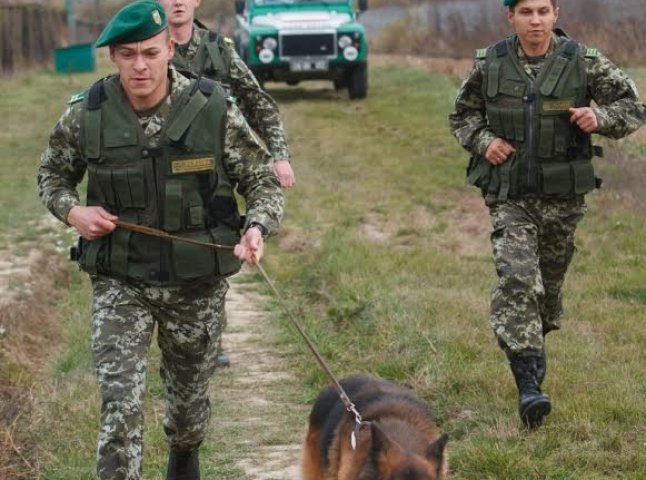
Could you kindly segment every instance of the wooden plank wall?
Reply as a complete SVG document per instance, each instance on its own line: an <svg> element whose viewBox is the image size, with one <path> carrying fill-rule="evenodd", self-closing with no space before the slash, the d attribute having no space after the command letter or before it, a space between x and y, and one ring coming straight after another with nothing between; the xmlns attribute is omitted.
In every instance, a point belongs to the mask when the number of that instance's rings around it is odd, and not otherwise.
<svg viewBox="0 0 646 480"><path fill-rule="evenodd" d="M45 64L51 61L54 49L63 45L66 38L66 20L64 12L50 9L39 5L0 5L0 75L7 75L17 71Z"/></svg>

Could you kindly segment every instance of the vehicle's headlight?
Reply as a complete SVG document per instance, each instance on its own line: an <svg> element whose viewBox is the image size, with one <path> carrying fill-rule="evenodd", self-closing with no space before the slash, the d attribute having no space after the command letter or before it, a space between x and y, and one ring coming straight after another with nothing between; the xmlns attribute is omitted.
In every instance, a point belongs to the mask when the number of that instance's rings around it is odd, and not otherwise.
<svg viewBox="0 0 646 480"><path fill-rule="evenodd" d="M259 52L258 56L261 62L265 64L271 63L273 61L274 57L275 56L273 51L269 49L265 48L264 48Z"/></svg>
<svg viewBox="0 0 646 480"><path fill-rule="evenodd" d="M271 50L275 50L277 48L278 44L277 40L273 37L266 37L262 42L262 47L265 49Z"/></svg>
<svg viewBox="0 0 646 480"><path fill-rule="evenodd" d="M359 53L357 49L353 46L349 46L343 50L343 55L345 59L349 61L353 61L357 59Z"/></svg>
<svg viewBox="0 0 646 480"><path fill-rule="evenodd" d="M338 40L338 44L341 49L344 49L352 44L352 40L350 36L346 35L341 35Z"/></svg>

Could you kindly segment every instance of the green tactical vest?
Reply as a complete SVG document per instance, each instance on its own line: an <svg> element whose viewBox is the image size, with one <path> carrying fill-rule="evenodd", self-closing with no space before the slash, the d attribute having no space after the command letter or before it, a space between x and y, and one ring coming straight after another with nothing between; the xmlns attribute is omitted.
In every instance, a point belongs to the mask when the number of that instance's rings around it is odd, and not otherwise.
<svg viewBox="0 0 646 480"><path fill-rule="evenodd" d="M125 99L119 84L119 76L111 76L94 84L88 92L81 124L81 149L88 163L87 206L101 206L124 221L161 229L173 235L203 242L233 245L239 242L240 218L232 187L222 164L226 107L226 98L215 82L203 79L186 90L171 111L162 132L160 146L156 148L150 146L135 114ZM231 251L211 249L179 241L166 240L117 228L111 234L94 241L81 240L78 260L82 269L91 274L98 273L153 285L180 285L198 280L231 275L239 270L241 264Z"/></svg>
<svg viewBox="0 0 646 480"><path fill-rule="evenodd" d="M172 62L177 69L184 72L189 72L194 76L204 76L208 78L225 84L229 83L231 59L227 49L224 44L224 38L216 33L206 30L201 33L200 45L194 58L190 61L180 55L179 51L176 49Z"/></svg>
<svg viewBox="0 0 646 480"><path fill-rule="evenodd" d="M473 157L467 170L469 183L481 188L484 194L495 196L499 199L519 197L527 195L568 197L585 194L598 186L591 160L594 155L600 155L600 148L592 147L590 135L583 132L569 121L569 107L590 106L586 96L587 84L585 66L586 50L575 41L565 40L560 43L540 71L536 80L529 77L520 64L516 52L516 37L512 36L475 55L485 58L485 70L482 91L489 126L495 134L511 143L516 150L503 165L493 166L482 156Z"/></svg>

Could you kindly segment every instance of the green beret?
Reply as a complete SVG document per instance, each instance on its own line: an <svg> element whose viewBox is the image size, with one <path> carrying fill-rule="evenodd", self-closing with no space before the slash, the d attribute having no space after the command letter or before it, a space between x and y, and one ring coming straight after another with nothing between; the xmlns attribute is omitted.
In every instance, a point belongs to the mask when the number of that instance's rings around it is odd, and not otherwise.
<svg viewBox="0 0 646 480"><path fill-rule="evenodd" d="M516 2L517 4L519 0L503 0L503 6L510 7L512 7L516 5Z"/></svg>
<svg viewBox="0 0 646 480"><path fill-rule="evenodd" d="M156 35L167 28L167 20L165 12L163 8L157 1L149 0L138 0L125 6L115 14L103 30L100 35L95 44L96 48L114 44L133 43L148 39Z"/></svg>

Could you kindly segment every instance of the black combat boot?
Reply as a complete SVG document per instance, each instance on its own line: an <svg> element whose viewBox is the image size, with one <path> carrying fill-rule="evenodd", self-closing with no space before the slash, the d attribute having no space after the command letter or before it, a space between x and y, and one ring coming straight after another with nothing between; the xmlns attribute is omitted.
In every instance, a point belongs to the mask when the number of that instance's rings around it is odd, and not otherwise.
<svg viewBox="0 0 646 480"><path fill-rule="evenodd" d="M546 356L544 348L537 357L536 366L536 376L539 389L542 385L546 374Z"/></svg>
<svg viewBox="0 0 646 480"><path fill-rule="evenodd" d="M182 451L180 450L171 449L169 457L168 467L166 480L200 480L199 457L199 450Z"/></svg>
<svg viewBox="0 0 646 480"><path fill-rule="evenodd" d="M539 385L538 370L537 366L540 361L540 355L527 355L523 356L517 355L510 355L510 365L518 388L519 396L519 414L521 419L526 426L530 428L534 428L540 425L544 417L550 413L551 409L551 404L548 396L542 393Z"/></svg>

